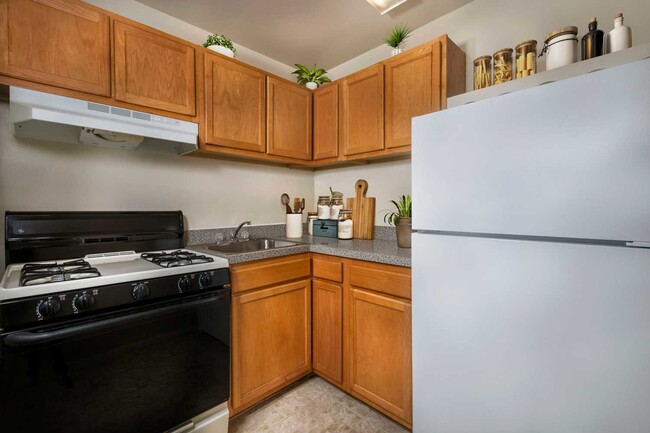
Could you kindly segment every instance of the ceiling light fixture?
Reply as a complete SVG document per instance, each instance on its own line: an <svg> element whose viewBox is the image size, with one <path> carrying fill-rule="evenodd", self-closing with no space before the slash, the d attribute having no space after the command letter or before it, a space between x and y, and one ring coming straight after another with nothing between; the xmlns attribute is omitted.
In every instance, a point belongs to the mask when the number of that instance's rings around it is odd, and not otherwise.
<svg viewBox="0 0 650 433"><path fill-rule="evenodd" d="M370 4L380 11L381 15L383 15L388 12L407 1L408 0L367 0Z"/></svg>

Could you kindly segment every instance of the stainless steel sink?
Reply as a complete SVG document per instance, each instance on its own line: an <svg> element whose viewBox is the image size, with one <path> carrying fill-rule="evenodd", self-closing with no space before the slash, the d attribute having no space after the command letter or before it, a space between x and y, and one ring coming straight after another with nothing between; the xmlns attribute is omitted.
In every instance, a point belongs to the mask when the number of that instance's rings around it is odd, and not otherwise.
<svg viewBox="0 0 650 433"><path fill-rule="evenodd" d="M294 246L299 244L295 242L283 241L265 238L260 239L252 239L244 241L239 241L222 244L217 244L206 247L211 250L227 254L233 254L259 251Z"/></svg>

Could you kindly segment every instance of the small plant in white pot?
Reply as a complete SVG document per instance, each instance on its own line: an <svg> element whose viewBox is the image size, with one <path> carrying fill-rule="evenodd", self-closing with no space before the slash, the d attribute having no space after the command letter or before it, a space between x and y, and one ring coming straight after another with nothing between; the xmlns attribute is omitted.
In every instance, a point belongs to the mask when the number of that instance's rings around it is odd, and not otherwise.
<svg viewBox="0 0 650 433"><path fill-rule="evenodd" d="M403 50L405 40L411 35L412 31L411 29L404 25L398 25L391 30L384 40L386 44L392 48L391 55L393 56L401 53Z"/></svg>
<svg viewBox="0 0 650 433"><path fill-rule="evenodd" d="M211 50L221 54L229 57L234 58L236 50L231 40L223 35L211 34L213 35L208 36L206 43L203 44L203 46Z"/></svg>
<svg viewBox="0 0 650 433"><path fill-rule="evenodd" d="M325 74L328 72L321 68L317 68L315 64L310 68L300 64L294 64L298 69L291 73L297 75L297 83L305 86L311 90L314 90L318 87L323 84L330 83L331 81Z"/></svg>
<svg viewBox="0 0 650 433"><path fill-rule="evenodd" d="M385 222L391 225L395 225L396 229L398 247L403 248L411 248L412 206L412 201L410 195L404 195L400 197L399 202L392 200L391 201L396 208L396 211L387 213L384 217L384 222Z"/></svg>

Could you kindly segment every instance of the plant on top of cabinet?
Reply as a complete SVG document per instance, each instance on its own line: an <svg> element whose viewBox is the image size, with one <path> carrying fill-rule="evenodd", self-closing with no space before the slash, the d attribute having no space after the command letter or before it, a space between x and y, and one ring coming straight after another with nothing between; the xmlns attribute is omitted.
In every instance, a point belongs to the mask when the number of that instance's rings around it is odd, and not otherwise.
<svg viewBox="0 0 650 433"><path fill-rule="evenodd" d="M202 45L205 47L220 54L233 58L235 57L236 49L230 39L223 35L212 34L208 36L207 41Z"/></svg>
<svg viewBox="0 0 650 433"><path fill-rule="evenodd" d="M400 54L403 50L403 45L406 39L411 35L412 31L410 28L405 25L398 25L393 28L384 39L385 43L391 47L392 47L391 55L395 55Z"/></svg>
<svg viewBox="0 0 650 433"><path fill-rule="evenodd" d="M384 222L396 226L398 248L411 248L411 237L412 215L412 201L410 195L402 195L398 202L391 200L391 202L396 207L396 211L388 212L384 217Z"/></svg>
<svg viewBox="0 0 650 433"><path fill-rule="evenodd" d="M298 69L291 73L297 75L297 83L305 86L311 90L314 90L321 85L332 82L325 74L328 72L321 68L317 68L315 63L310 69L304 65L300 64L294 64Z"/></svg>

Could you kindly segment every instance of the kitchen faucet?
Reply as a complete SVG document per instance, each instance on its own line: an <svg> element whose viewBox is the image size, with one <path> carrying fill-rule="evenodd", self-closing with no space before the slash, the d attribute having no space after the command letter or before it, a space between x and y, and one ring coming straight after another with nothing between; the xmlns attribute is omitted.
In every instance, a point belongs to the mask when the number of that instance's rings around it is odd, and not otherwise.
<svg viewBox="0 0 650 433"><path fill-rule="evenodd" d="M238 226L234 233L232 237L232 240L237 241L239 238L239 233L244 225L251 225L251 221L244 221Z"/></svg>

